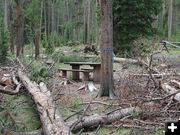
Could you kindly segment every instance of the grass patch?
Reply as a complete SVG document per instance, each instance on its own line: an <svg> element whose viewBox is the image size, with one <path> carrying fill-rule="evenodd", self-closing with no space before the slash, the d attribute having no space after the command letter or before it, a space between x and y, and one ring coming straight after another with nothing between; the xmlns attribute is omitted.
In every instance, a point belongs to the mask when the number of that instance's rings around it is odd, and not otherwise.
<svg viewBox="0 0 180 135"><path fill-rule="evenodd" d="M63 116L63 117L67 117L74 113L75 111L79 111L81 107L82 101L82 99L77 97L75 98L65 97L63 98L57 102L57 107L59 111L60 111Z"/></svg>
<svg viewBox="0 0 180 135"><path fill-rule="evenodd" d="M25 95L9 96L11 95L4 95L4 102L0 104L0 114L1 124L3 124L3 126L9 130L24 132L36 130L40 128L41 127L41 123L39 118L37 110L35 109L36 107L30 97ZM4 130L3 129L2 130L0 126L0 131Z"/></svg>

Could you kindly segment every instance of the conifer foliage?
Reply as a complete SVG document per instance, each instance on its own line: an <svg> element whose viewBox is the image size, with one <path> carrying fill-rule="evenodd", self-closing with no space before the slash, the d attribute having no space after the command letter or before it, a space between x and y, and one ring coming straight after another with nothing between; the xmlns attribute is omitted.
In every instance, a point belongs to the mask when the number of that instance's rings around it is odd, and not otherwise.
<svg viewBox="0 0 180 135"><path fill-rule="evenodd" d="M159 12L161 8L161 0L114 0L113 3L114 1L113 9L114 15L113 19L114 19L114 44L117 50L121 50L121 52L126 52L124 51L130 52L132 47L133 47L131 44L133 40L137 39L139 37L144 36L148 36L153 34L154 32L153 26L152 25L155 20L155 18Z"/></svg>

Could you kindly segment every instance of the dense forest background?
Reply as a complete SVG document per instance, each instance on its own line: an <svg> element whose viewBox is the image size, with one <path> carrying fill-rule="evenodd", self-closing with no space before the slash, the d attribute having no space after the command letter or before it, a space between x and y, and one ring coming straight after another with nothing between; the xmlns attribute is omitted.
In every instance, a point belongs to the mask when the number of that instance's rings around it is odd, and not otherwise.
<svg viewBox="0 0 180 135"><path fill-rule="evenodd" d="M24 45L31 45L35 50L36 57L41 50L41 46L45 48L46 52L50 53L54 52L54 48L62 45L85 44L94 44L98 47L99 46L100 32L99 28L100 22L100 5L98 0L25 0L2 0L0 3L0 8L2 12L0 14L1 25L6 33L11 52L14 53L16 47L16 55L18 56L20 50L23 52L23 46L21 50L20 48ZM164 0L142 1L132 0L134 1L114 0L113 10L114 18L114 45L116 49L115 53L124 56L132 56L133 45L133 41L138 39L155 37L161 39L177 40L180 35L180 13L180 0ZM2 36L0 40L6 40ZM18 32L17 27L21 27ZM16 38L13 37L17 34ZM17 47L14 46L18 43Z"/></svg>

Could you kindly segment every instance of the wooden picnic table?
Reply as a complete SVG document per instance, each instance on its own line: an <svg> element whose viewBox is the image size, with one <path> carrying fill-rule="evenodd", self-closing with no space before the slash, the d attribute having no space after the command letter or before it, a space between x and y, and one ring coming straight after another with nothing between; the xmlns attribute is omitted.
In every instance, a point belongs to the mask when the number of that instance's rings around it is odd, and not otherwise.
<svg viewBox="0 0 180 135"><path fill-rule="evenodd" d="M88 65L93 67L93 81L96 82L100 82L100 75L101 63L87 62L66 62L63 64L69 64L72 68L73 69L79 70L80 68L80 66L84 65ZM72 72L72 76L73 80L79 80L79 72Z"/></svg>

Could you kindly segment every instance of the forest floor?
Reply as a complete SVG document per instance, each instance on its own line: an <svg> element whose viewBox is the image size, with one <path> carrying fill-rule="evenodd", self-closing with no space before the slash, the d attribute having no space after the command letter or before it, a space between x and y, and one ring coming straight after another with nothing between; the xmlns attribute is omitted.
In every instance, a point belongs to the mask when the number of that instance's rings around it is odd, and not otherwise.
<svg viewBox="0 0 180 135"><path fill-rule="evenodd" d="M88 116L97 113L106 113L120 108L137 107L141 108L142 112L135 112L115 122L110 125L103 125L99 128L88 131L82 130L75 134L88 135L150 135L164 135L164 124L165 120L174 119L179 119L180 115L180 103L172 98L172 96L164 99L168 94L163 91L160 87L158 88L154 87L154 82L146 76L141 76L143 74L149 74L146 68L138 65L124 64L115 63L114 65L115 73L114 71L115 92L118 98L114 100L105 97L101 98L98 97L98 91L100 88L100 83L93 83L97 89L97 91L90 92L89 90L83 89L78 89L85 84L80 81L75 81L71 80L71 74L68 74L69 82L65 85L61 85L66 79L62 78L58 72L47 83L49 90L51 90L53 98L56 102L57 107L60 111L65 121L69 121L79 117L83 114ZM39 129L41 125L35 105L29 94L24 89L23 92L18 94L19 95L12 96L4 94L0 94L0 130L25 131L30 131ZM179 72L180 63L179 58L180 58L180 54L170 54L167 59L166 54L155 55L154 59L158 61L158 66L157 64L159 70L166 73ZM10 65L1 66L0 71L0 78L2 78L4 74L12 74L13 67L9 68L14 64ZM172 79L179 80L179 76L164 76L160 78L155 78L156 83L167 82ZM65 65L58 63L55 67L64 67L69 68ZM170 66L160 67L159 65L170 63ZM158 100L152 100L156 98L161 98ZM137 76L134 74L140 74L140 76ZM68 49L64 51L67 52ZM85 112L83 111L87 108Z"/></svg>

